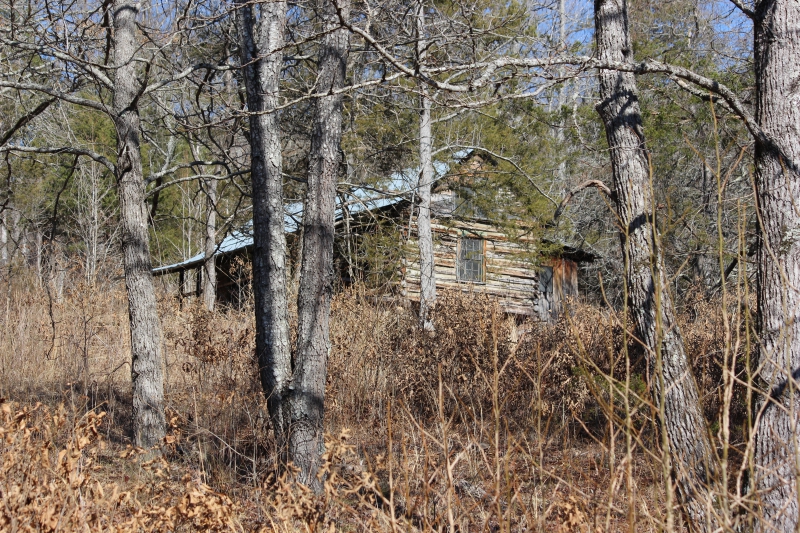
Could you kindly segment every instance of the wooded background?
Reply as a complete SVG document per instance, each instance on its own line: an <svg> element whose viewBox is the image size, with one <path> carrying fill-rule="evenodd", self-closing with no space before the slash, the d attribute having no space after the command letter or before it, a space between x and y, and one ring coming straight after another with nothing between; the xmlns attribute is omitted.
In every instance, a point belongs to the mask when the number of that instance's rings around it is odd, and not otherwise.
<svg viewBox="0 0 800 533"><path fill-rule="evenodd" d="M151 268L204 253L203 302L214 310L216 243L252 220L255 353L279 455L279 472L294 462L297 481L323 492L322 459L331 304L337 285L333 267L336 204L358 203L360 190L392 196L399 174L408 175L416 217L420 287L419 327L434 336L437 301L430 215L437 164L453 165L467 153L481 154L494 163L471 176L469 188L475 207L503 227L508 239L567 244L590 251L598 258L582 276L590 302L625 316L625 330L644 355L665 456L667 495L675 495L689 526L701 531L734 530L737 512L760 505L756 531L794 531L798 522L797 478L800 346L800 162L800 6L793 0L647 1L641 0L462 2L315 0L311 2L182 0L135 3L126 0L41 2L1 0L0 5L0 149L3 185L0 195L0 262L9 310L15 281L28 274L55 302L79 279L88 286L124 280L130 326L133 443L144 448L159 447L165 436L163 327ZM727 354L722 372L729 396L741 381L753 399L747 449L753 463L748 483L731 492L725 450L704 414L678 317L690 299L713 301L727 314L749 309L757 363L743 369ZM376 236L342 252L360 272L384 253ZM303 204L297 250L286 247L284 205ZM376 289L391 281L375 275L356 280ZM297 299L297 324L290 324L290 299ZM732 339L722 351L735 353Z"/></svg>

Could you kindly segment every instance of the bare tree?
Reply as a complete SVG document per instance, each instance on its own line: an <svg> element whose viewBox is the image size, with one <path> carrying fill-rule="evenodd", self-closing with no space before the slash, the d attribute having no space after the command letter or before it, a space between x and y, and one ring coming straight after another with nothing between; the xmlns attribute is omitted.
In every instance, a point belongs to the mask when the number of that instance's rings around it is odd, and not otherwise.
<svg viewBox="0 0 800 533"><path fill-rule="evenodd" d="M324 398L330 340L329 321L334 278L333 256L336 186L342 160L341 153L343 93L338 92L344 85L350 45L350 33L339 25L339 18L349 18L349 0L343 0L337 4L329 0L320 0L316 7L321 14L324 35L319 46L319 71L315 92L321 95L316 98L309 158L307 197L303 217L303 247L300 284L298 298L298 332L294 374L290 391L289 422L289 449L291 458L300 469L299 481L319 491L323 487L317 476L324 447L323 436Z"/></svg>
<svg viewBox="0 0 800 533"><path fill-rule="evenodd" d="M128 299L132 353L133 405L134 438L137 445L149 448L160 443L166 432L164 406L160 327L151 272L148 226L140 142L140 119L137 102L143 88L137 78L138 63L135 57L138 48L136 20L140 7L138 3L117 0L112 5L114 40L113 118L117 134L117 158L116 171L120 200L125 277Z"/></svg>
<svg viewBox="0 0 800 533"><path fill-rule="evenodd" d="M286 2L259 3L260 17L256 17L255 6L248 2L241 2L237 13L249 113L250 133L254 244L253 255L253 285L256 320L256 350L262 387L267 397L269 413L282 462L287 462L289 421L287 402L292 374L286 287L287 276L283 197L282 158L279 121L277 113L280 75L283 62L283 48Z"/></svg>
<svg viewBox="0 0 800 533"><path fill-rule="evenodd" d="M700 407L698 392L677 323L664 271L658 232L654 219L654 207L649 159L646 147L634 76L629 73L602 69L599 75L601 100L597 108L605 126L613 173L613 193L620 225L629 301L638 339L645 348L649 365L653 370L654 399L661 415L662 429L666 438L680 502L687 517L695 529L702 531L715 531L719 524L713 510L716 461L707 426ZM632 62L632 48L629 33L626 0L595 0L595 25L598 61Z"/></svg>
<svg viewBox="0 0 800 533"><path fill-rule="evenodd" d="M115 175L119 194L121 235L130 324L133 392L133 435L136 445L149 447L159 444L165 433L160 327L151 273L148 218L145 202L147 185L184 169L217 162L174 163L173 154L165 152L162 169L145 178L141 153L142 143L150 140L140 118L140 107L171 84L179 83L202 69L206 72L226 69L216 64L181 65L189 56L167 53L177 50L188 30L177 27L182 21L174 19L153 24L155 5L117 0L105 4L81 5L83 9L59 4L41 5L26 14L25 19L15 19L15 26L1 34L2 44L16 58L38 59L18 62L0 76L0 89L45 95L64 105L77 106L112 118L116 134L116 160L70 139L59 145L7 144L0 146L0 151L22 154L69 154L90 159L105 166ZM175 177L171 182L158 185L157 190L187 180ZM151 110L171 110L170 106L154 105ZM43 21L58 20L57 24L37 23L37 15ZM17 25L25 23L24 32Z"/></svg>
<svg viewBox="0 0 800 533"><path fill-rule="evenodd" d="M418 238L420 258L420 326L427 331L434 331L432 316L436 301L436 283L434 263L434 255L431 222L431 194L434 172L432 156L431 107L432 103L427 90L423 87L420 97L421 108L419 126L419 139L420 171L417 192L419 199L417 221Z"/></svg>
<svg viewBox="0 0 800 533"><path fill-rule="evenodd" d="M103 206L104 202L112 190L103 183L104 178L110 174L107 168L89 159L81 164L76 177L77 200L72 217L75 226L84 251L84 273L87 284L94 284L101 264L108 255L110 248L115 241L113 232L109 235L104 235L104 230L108 228L111 217L116 215L116 209L108 210Z"/></svg>
<svg viewBox="0 0 800 533"><path fill-rule="evenodd" d="M800 4L790 0L760 0L753 11L743 8L754 22L754 63L756 84L755 119L758 125L775 143L756 138L755 171L760 237L757 292L759 337L759 375L763 389L757 411L754 493L759 500L762 517L756 525L756 531L795 532L798 526L798 465L800 430L800 321L800 209L797 202L800 197L800 129L800 109L798 105L797 66L800 62Z"/></svg>
<svg viewBox="0 0 800 533"><path fill-rule="evenodd" d="M434 331L432 314L436 301L436 285L431 220L431 192L434 174L433 162L432 121L431 112L432 102L426 85L421 83L419 131L419 154L420 172L417 193L419 197L417 224L420 259L420 326L427 331ZM416 46L417 65L424 65L427 54L427 42L425 38L425 3L421 1L417 5Z"/></svg>

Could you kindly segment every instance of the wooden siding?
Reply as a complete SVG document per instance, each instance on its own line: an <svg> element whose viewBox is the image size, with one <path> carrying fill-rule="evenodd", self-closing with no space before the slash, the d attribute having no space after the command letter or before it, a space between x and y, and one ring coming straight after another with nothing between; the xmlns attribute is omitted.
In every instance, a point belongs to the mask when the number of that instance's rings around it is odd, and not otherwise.
<svg viewBox="0 0 800 533"><path fill-rule="evenodd" d="M432 226L434 242L434 262L437 288L449 288L488 294L498 298L500 305L506 312L525 315L534 315L538 313L536 304L540 298L537 268L518 257L525 251L522 245L509 241L506 235L493 226L473 221L451 221L446 225L440 220L433 220ZM480 282L464 282L459 280L457 274L457 263L459 251L459 239L463 238L484 238L484 280ZM420 297L420 275L415 220L411 220L411 237L407 242L407 249L403 291L405 296L416 302Z"/></svg>

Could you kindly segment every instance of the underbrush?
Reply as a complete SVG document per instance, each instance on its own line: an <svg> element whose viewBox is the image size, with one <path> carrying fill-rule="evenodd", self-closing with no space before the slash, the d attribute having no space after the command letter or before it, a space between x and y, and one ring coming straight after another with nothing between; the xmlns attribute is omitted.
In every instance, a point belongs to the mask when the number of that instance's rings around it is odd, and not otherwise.
<svg viewBox="0 0 800 533"><path fill-rule="evenodd" d="M211 313L192 303L182 306L166 295L161 301L168 416L171 426L167 456L155 460L129 446L130 376L126 304L122 286L76 287L56 302L34 284L14 287L3 317L0 356L2 407L3 468L0 474L2 530L61 531L263 530L272 531L661 531L672 509L667 508L656 414L649 401L649 372L623 318L610 311L573 303L566 318L552 325L507 318L490 298L476 294L441 293L434 317L435 335L420 330L412 310L392 302L375 303L353 288L337 295L333 302L326 410L328 437L325 492L318 497L275 476L275 452L254 359L252 308ZM734 421L732 449L747 440L744 401L725 401L722 367L728 354L719 305L698 301L685 311L680 322L712 429L726 407Z"/></svg>

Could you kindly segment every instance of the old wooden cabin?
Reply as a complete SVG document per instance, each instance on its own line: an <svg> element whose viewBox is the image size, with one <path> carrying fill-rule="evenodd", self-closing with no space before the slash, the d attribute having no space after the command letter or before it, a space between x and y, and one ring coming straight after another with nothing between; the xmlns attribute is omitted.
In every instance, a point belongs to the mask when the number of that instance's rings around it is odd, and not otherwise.
<svg viewBox="0 0 800 533"><path fill-rule="evenodd" d="M447 288L488 294L496 298L506 313L550 322L562 313L567 300L578 296L579 264L595 259L592 253L523 234L513 235L507 227L494 223L465 197L463 184L441 178L434 188L431 208L436 286L440 289ZM413 190L378 196L373 193L355 194L350 201L339 201L336 222L336 269L341 284L366 283L380 298L419 302L420 279L416 216ZM249 288L251 237L248 227L227 237L220 243L215 255L218 285L216 298L223 305L238 305L247 297ZM206 257L199 254L185 261L154 269L154 275L178 274L179 293L182 297L200 293L200 273ZM292 243L298 241L298 205L287 207L286 229Z"/></svg>

